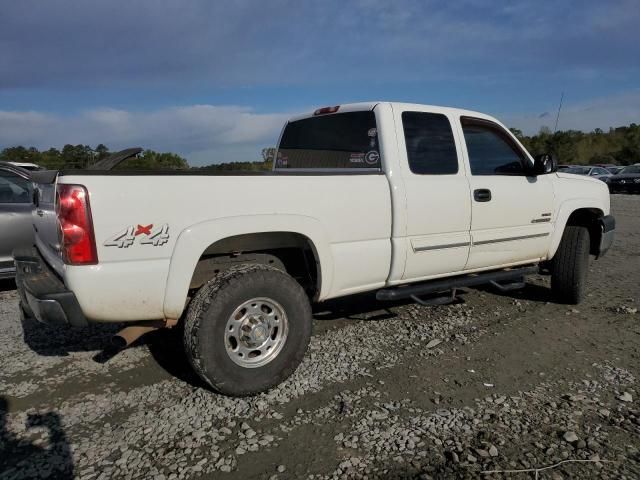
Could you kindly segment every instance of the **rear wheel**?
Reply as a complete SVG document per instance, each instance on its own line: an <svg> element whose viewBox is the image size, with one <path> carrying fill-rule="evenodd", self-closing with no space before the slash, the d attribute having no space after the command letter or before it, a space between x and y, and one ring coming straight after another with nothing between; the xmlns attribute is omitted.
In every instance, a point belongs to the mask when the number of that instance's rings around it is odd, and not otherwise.
<svg viewBox="0 0 640 480"><path fill-rule="evenodd" d="M311 333L311 310L309 301L302 287L290 276L278 269L264 265L245 264L232 267L221 273L202 287L191 302L186 318L184 340L187 355L194 369L212 388L221 393L236 396L250 395L264 391L276 385L293 373L302 360L308 345Z"/></svg>
<svg viewBox="0 0 640 480"><path fill-rule="evenodd" d="M577 304L583 299L588 269L590 245L589 231L586 227L569 225L565 229L558 250L550 263L552 292L560 303Z"/></svg>

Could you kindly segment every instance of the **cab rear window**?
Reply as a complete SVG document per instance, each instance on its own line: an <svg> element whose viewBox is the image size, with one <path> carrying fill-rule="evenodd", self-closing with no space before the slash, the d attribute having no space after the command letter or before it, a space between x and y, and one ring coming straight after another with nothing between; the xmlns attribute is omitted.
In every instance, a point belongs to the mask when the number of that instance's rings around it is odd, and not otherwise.
<svg viewBox="0 0 640 480"><path fill-rule="evenodd" d="M283 132L276 160L276 169L381 169L381 163L375 114L371 111L358 111L313 117L288 123Z"/></svg>

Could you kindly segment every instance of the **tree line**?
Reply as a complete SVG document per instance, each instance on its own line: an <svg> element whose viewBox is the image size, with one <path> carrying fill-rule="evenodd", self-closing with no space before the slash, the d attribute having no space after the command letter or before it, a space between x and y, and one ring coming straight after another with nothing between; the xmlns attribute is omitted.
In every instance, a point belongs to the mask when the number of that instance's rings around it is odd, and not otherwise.
<svg viewBox="0 0 640 480"><path fill-rule="evenodd" d="M226 162L208 165L201 167L194 167L192 168L204 171L271 171L276 149L273 147L266 147L268 148L263 148L261 152L262 160L256 161L232 162Z"/></svg>
<svg viewBox="0 0 640 480"><path fill-rule="evenodd" d="M88 145L73 145L67 144L60 150L53 148L41 151L33 147L18 146L5 148L0 152L0 161L27 162L36 164L47 169L84 169L107 157L113 153L103 143L93 148ZM188 161L175 153L165 152L158 152L151 150L144 150L140 155L129 159L118 165L115 169L133 169L137 170L164 169L184 170L189 168Z"/></svg>
<svg viewBox="0 0 640 480"><path fill-rule="evenodd" d="M537 135L527 136L517 129L511 129L515 136L522 142L532 155L547 153L554 155L560 164L590 165L595 164L607 164L628 165L640 162L640 125L633 123L628 126L610 128L608 132L598 129L588 133L575 130L571 130L552 132L546 127L541 128Z"/></svg>
<svg viewBox="0 0 640 480"><path fill-rule="evenodd" d="M552 132L546 127L541 128L538 134L530 136L524 135L522 131L512 128L511 130L532 155L547 153L554 155L561 164L589 165L599 163L625 165L640 163L640 125L633 123L628 126L610 128L607 133L598 128L589 133L573 130ZM0 153L0 161L31 162L49 169L83 169L108 156L112 153L103 143L93 148L87 145L66 145L60 150L53 148L41 151L33 147L28 148L21 146L4 148ZM190 168L186 159L174 153L166 152L162 153L151 150L144 150L141 154L120 164L117 168L142 170L153 169L171 169L182 170ZM191 168L206 171L229 171L233 170L256 171L267 171L272 168L275 151L275 147L262 148L261 160L217 163L204 166Z"/></svg>

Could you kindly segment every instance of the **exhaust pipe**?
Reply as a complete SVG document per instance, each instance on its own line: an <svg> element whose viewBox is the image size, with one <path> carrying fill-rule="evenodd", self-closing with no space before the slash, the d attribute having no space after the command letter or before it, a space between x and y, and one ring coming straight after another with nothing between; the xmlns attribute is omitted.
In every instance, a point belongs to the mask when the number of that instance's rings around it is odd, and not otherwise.
<svg viewBox="0 0 640 480"><path fill-rule="evenodd" d="M168 319L166 320L156 320L139 322L124 328L111 338L111 345L118 350L121 350L129 346L143 335L161 328L172 328L177 322L177 320Z"/></svg>
<svg viewBox="0 0 640 480"><path fill-rule="evenodd" d="M137 322L121 330L111 338L109 344L100 352L93 357L94 361L103 364L107 362L121 351L129 346L143 335L161 328L171 328L177 324L177 319L168 319L164 320L157 320Z"/></svg>
<svg viewBox="0 0 640 480"><path fill-rule="evenodd" d="M137 325L135 326L130 326L123 329L111 338L111 345L118 350L122 350L130 345L143 335L156 330L161 327L155 326L147 326Z"/></svg>

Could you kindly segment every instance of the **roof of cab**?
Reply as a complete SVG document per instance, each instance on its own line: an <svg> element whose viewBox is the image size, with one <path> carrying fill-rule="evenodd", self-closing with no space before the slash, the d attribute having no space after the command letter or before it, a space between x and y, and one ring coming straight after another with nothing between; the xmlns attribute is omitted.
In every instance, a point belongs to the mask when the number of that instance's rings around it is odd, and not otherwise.
<svg viewBox="0 0 640 480"><path fill-rule="evenodd" d="M402 111L410 110L425 110L452 115L467 116L471 116L488 120L497 121L494 117L480 112L458 108L423 104L382 101L371 101L367 102L350 103L337 105L340 109L334 114L357 111L365 111L372 110L376 105L385 103L391 105L393 109L398 109ZM289 122L314 117L314 111L295 115L289 118ZM327 115L333 115L330 113Z"/></svg>

